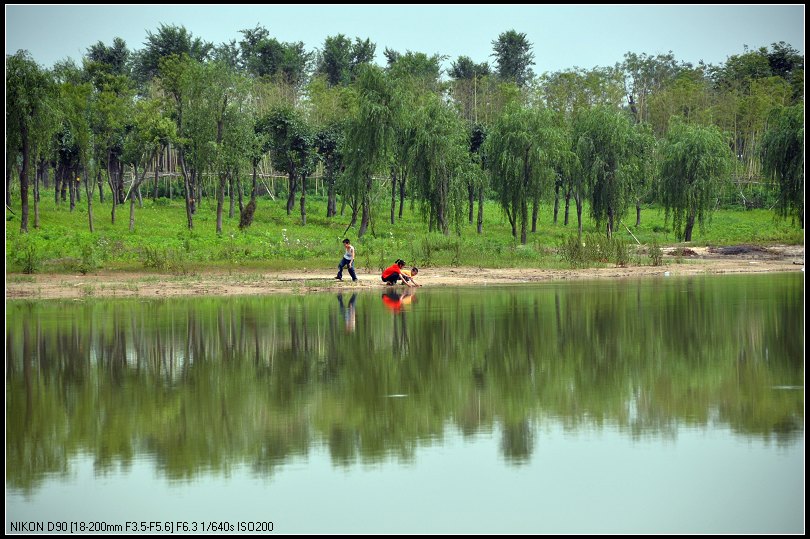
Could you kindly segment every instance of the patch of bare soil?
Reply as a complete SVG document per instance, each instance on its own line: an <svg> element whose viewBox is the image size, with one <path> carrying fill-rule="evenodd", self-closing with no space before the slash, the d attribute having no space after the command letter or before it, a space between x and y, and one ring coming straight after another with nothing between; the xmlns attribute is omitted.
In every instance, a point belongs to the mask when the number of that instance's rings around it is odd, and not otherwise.
<svg viewBox="0 0 810 539"><path fill-rule="evenodd" d="M6 274L6 299L61 299L103 297L158 297L254 295L379 288L383 285L377 272L369 273L358 268L358 282L353 283L347 278L341 282L334 279L335 270L329 269L301 272L260 272L252 271L206 272L182 276L128 272L102 272L86 275L42 274L34 275ZM728 247L683 247L665 249L666 263L662 266L605 267L581 269L536 269L528 268L486 269L474 267L454 267L422 268L417 281L425 287L446 286L475 286L569 280L635 278L669 275L692 275L804 271L804 246L775 245L766 247L741 245Z"/></svg>

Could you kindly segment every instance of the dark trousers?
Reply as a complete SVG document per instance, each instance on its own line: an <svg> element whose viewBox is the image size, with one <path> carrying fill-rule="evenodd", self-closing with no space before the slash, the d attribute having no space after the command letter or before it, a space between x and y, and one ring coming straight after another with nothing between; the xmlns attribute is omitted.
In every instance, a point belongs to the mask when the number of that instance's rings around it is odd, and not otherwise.
<svg viewBox="0 0 810 539"><path fill-rule="evenodd" d="M345 258L342 258L338 266L338 270L337 277L338 279L342 279L343 268L348 265L348 271L353 281L357 281L357 277L353 265L353 261Z"/></svg>
<svg viewBox="0 0 810 539"><path fill-rule="evenodd" d="M397 273L393 273L387 277L382 279L385 282L393 285L397 283L397 281L404 277Z"/></svg>

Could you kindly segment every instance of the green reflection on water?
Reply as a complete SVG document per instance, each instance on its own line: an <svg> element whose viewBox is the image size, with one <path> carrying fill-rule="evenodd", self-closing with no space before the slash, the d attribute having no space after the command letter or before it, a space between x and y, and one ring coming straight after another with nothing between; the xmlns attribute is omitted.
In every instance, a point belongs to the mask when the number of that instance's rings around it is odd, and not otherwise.
<svg viewBox="0 0 810 539"><path fill-rule="evenodd" d="M730 427L736 434L787 444L803 436L804 381L803 279L797 274L561 284L490 289L427 289L409 296L385 291L361 294L70 302L7 302L6 485L30 492L49 474L67 474L71 458L82 452L93 456L97 474L132 465L133 459L150 457L169 479L189 479L205 473L225 473L246 464L260 475L269 475L290 457L307 454L313 445L325 444L336 467L391 458L411 462L419 445L439 444L452 426L468 437L482 432L499 433L503 459L518 466L532 457L540 423L553 421L573 430L610 427L633 437L675 437L680 426Z"/></svg>

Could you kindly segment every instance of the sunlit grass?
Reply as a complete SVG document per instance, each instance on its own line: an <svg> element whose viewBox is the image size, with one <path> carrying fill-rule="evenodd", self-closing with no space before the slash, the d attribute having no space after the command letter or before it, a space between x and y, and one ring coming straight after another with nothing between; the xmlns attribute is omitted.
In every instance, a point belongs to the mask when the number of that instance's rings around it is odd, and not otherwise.
<svg viewBox="0 0 810 539"><path fill-rule="evenodd" d="M71 213L66 202L56 206L51 196L43 196L40 207L40 229L34 229L31 222L28 237L20 236L18 217L6 222L6 271L19 272L29 265L39 272L66 272L106 270L133 270L185 276L201 270L232 270L256 273L271 271L320 271L335 268L342 255L342 238L349 237L357 249L356 268L374 273L399 258L419 267L452 266L491 268L566 268L557 251L564 238L576 233L576 214L572 204L568 225L564 227L564 207L561 203L558 220L554 225L552 204L541 206L536 232L529 234L526 246L513 239L508 219L495 202L486 203L483 234L476 233L476 225L468 223L466 209L459 228L446 237L438 232L428 232L428 225L408 202L402 219L391 226L387 202L376 206L371 228L363 239L357 239L357 226L346 231L351 209L329 220L325 216L325 197L308 195L307 226L301 226L298 208L288 217L283 199L260 198L252 226L244 232L238 229L238 207L233 218L228 217L226 204L222 235L216 235L215 201L203 199L194 217L194 230L188 230L182 199L145 200L142 208L135 208L135 232L129 232L129 206L117 207L115 224L111 222L109 196L102 205L96 196L93 206L95 232L89 233L86 201L82 200ZM725 245L745 243L804 243L800 226L787 220L776 220L773 211L726 209L716 211L704 231L696 227L692 245ZM632 246L657 241L663 245L672 245L678 241L662 210L644 207L640 227L635 227L634 209L616 226L615 234ZM583 232L604 234L604 227L597 228L585 210Z"/></svg>

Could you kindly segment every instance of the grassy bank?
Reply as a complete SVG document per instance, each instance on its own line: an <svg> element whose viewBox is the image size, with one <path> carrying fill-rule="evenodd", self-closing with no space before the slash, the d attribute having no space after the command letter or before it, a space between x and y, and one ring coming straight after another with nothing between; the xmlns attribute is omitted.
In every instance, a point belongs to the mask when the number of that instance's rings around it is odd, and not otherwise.
<svg viewBox="0 0 810 539"><path fill-rule="evenodd" d="M15 214L6 222L6 267L8 272L86 272L98 270L150 270L177 273L223 268L282 270L324 269L335 266L341 257L343 233L351 217L348 206L343 216L325 219L325 198L308 196L308 225L301 226L298 212L287 216L283 200L260 199L252 227L243 232L238 229L238 207L233 218L227 218L227 201L221 237L215 233L215 201L203 200L194 217L194 231L187 228L183 200L145 200L142 208L135 207L135 232L129 232L129 204L117 207L115 224L111 223L109 198L101 205L96 197L93 204L95 233L88 231L87 205L84 198L71 213L66 202L56 206L50 193L41 200L39 229L33 229L33 204L27 236L19 233L19 203L14 205ZM477 235L475 225L464 221L460 235L431 232L414 209L406 207L403 218L392 225L388 221L390 209L382 204L375 210L373 229L360 241L355 227L345 233L357 247L357 266L369 272L388 265L398 257L418 266L469 266L491 268L528 267L551 268L569 266L557 252L564 239L576 233L576 217L572 207L569 225L564 227L562 206L555 226L551 204L541 207L536 233L530 233L527 246L513 240L508 220L496 204L490 201L485 207L484 234ZM696 229L693 245L725 245L745 243L803 244L802 229L788 221L776 221L771 210L726 209L717 211L704 233ZM641 225L634 228L634 211L625 220L640 243L676 244L677 240L660 209L648 207L643 210ZM618 226L617 236L632 246L637 244L623 225ZM603 234L588 216L584 219L584 233ZM649 264L648 258L631 254L630 264Z"/></svg>

